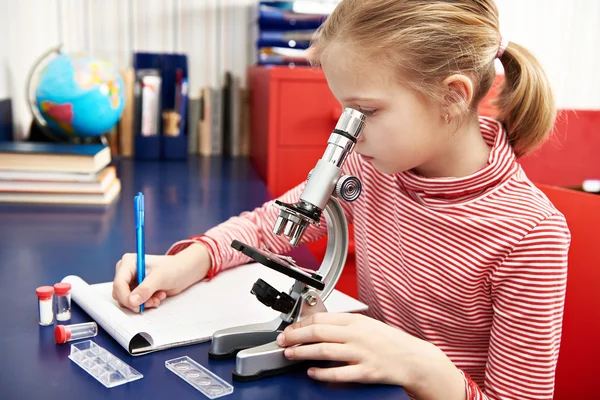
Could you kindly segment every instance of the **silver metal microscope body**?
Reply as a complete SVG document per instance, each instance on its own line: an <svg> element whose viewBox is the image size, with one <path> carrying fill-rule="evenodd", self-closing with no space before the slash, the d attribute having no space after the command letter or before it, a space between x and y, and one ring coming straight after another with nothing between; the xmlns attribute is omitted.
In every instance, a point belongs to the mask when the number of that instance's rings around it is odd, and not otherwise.
<svg viewBox="0 0 600 400"><path fill-rule="evenodd" d="M299 269L291 258L274 254L264 249L258 249L237 241L232 242L233 247L267 266L296 279L288 293L278 291L260 279L255 284L252 291L263 304L282 312L279 318L269 322L231 328L214 332L209 356L214 359L228 358L237 353L236 368L233 373L234 379L243 381L254 380L283 372L297 362L286 359L283 354L284 348L278 346L275 339L285 327L318 312L327 311L324 302L334 288L342 272L347 256L349 236L347 222L338 197L346 201L355 201L362 190L360 180L356 177L342 174L342 166L354 147L364 128L365 116L354 109L345 108L328 140L328 144L324 154L308 177L306 185L297 203L290 204L275 200L274 206L281 210L272 230L275 235L285 235L292 246L298 246L309 225L320 225L321 215L325 216L328 237L326 253L319 269L311 274Z"/></svg>

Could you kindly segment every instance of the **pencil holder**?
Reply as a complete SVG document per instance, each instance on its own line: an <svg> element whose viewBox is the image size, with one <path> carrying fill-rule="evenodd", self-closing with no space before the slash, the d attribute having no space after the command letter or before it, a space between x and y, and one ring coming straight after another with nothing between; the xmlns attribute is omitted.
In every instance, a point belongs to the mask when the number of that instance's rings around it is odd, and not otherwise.
<svg viewBox="0 0 600 400"><path fill-rule="evenodd" d="M133 64L136 74L135 109L134 144L136 158L146 160L170 160L185 159L188 154L187 121L187 105L188 101L187 90L188 68L186 55L182 54L152 53L139 53L134 53ZM177 131L173 126L172 113L178 114Z"/></svg>
<svg viewBox="0 0 600 400"><path fill-rule="evenodd" d="M134 145L135 147L135 158L142 160L159 160L161 157L161 136L159 135L149 136L135 135Z"/></svg>

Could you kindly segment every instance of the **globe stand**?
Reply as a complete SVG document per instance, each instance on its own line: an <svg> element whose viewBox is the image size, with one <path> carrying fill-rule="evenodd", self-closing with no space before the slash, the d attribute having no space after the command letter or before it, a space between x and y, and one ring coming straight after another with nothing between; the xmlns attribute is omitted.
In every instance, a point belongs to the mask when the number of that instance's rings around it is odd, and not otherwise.
<svg viewBox="0 0 600 400"><path fill-rule="evenodd" d="M60 139L52 133L45 120L37 108L35 104L34 87L35 77L37 70L43 68L48 64L50 55L57 53L61 54L62 44L49 49L36 59L28 73L26 81L26 97L30 111L31 111L33 118L30 128L29 137L29 141L52 142L63 142L65 139Z"/></svg>
<svg viewBox="0 0 600 400"><path fill-rule="evenodd" d="M79 137L63 137L54 134L50 128L41 126L37 122L36 120L33 120L30 125L29 133L27 141L31 142L50 143L88 144L99 144L108 145L108 139L106 138L106 134L96 137L83 138Z"/></svg>

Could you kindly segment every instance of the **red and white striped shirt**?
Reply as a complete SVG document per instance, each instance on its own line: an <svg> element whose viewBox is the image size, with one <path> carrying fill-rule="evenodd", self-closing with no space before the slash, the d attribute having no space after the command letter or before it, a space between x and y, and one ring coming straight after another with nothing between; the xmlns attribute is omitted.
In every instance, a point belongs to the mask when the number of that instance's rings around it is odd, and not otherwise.
<svg viewBox="0 0 600 400"><path fill-rule="evenodd" d="M560 343L570 235L564 216L557 211L545 195L531 183L517 162L501 124L494 120L481 117L480 124L482 135L492 149L486 166L469 176L458 178L424 178L409 171L392 175L380 173L354 152L344 164L345 172L360 177L364 189L359 199L351 203L342 202L350 223L354 223L357 271L360 300L368 304L370 316L438 346L464 374L468 399L553 399L555 369ZM274 252L283 253L290 249L288 241L271 233L279 210L268 202L261 207L232 218L194 239L207 245L213 262L210 276L250 260L230 246L234 238L257 247L264 245ZM326 235L325 223L321 228L311 227L303 237L306 242ZM281 196L284 202L297 202L305 183ZM172 246L171 254L180 251L186 244Z"/></svg>

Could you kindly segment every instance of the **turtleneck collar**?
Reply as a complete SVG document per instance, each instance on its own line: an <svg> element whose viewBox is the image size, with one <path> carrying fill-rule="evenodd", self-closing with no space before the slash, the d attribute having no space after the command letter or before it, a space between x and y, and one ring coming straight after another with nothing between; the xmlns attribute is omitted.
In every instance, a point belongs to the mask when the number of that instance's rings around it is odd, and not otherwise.
<svg viewBox="0 0 600 400"><path fill-rule="evenodd" d="M425 205L449 205L471 200L499 184L515 173L518 167L514 153L508 141L507 134L501 123L488 117L480 117L479 121L481 133L485 141L491 149L486 165L469 176L459 177L426 178L411 171L407 171L397 174L401 186L416 200L421 202Z"/></svg>

